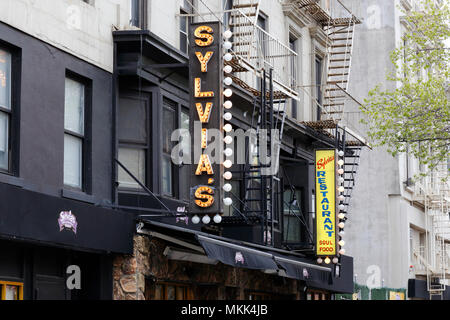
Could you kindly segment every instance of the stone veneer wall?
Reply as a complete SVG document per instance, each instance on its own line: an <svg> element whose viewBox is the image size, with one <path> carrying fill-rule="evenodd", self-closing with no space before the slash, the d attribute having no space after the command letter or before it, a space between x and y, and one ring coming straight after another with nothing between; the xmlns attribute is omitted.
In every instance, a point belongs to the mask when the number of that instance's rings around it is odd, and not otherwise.
<svg viewBox="0 0 450 320"><path fill-rule="evenodd" d="M261 271L239 268L235 268L219 263L215 265L210 265L188 262L168 260L163 254L164 249L169 244L159 239L150 239L146 236L136 235L134 239L134 255L116 255L113 264L113 296L115 300L145 300L146 284L149 288L155 281L173 281L190 284L193 290L196 299L221 299L233 300L246 299L246 290L263 292L289 296L296 299L300 299L303 287L299 281L272 275L265 274Z"/></svg>

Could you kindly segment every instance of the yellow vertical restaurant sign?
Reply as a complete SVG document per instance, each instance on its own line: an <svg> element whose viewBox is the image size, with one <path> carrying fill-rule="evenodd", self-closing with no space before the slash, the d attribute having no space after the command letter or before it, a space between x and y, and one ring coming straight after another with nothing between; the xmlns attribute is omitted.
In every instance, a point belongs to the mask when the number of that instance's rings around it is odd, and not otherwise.
<svg viewBox="0 0 450 320"><path fill-rule="evenodd" d="M336 156L336 151L332 149L330 150L316 150L315 159L316 198L316 252L317 256L331 256L336 255L336 180L336 166L335 162Z"/></svg>

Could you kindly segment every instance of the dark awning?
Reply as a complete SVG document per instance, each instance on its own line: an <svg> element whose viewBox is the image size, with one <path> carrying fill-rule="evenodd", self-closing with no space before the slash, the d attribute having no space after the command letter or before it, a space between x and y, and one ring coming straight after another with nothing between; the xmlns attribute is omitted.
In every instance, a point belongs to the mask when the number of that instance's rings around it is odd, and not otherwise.
<svg viewBox="0 0 450 320"><path fill-rule="evenodd" d="M320 283L326 283L331 284L333 280L331 268L316 265L303 261L298 258L288 258L275 255L274 256L275 261L285 270L287 277L305 281L307 282L312 281Z"/></svg>
<svg viewBox="0 0 450 320"><path fill-rule="evenodd" d="M199 242L204 249L207 255L211 259L218 260L223 263L235 267L241 267L250 269L265 270L272 270L276 271L279 269L273 258L273 255L269 253L243 246L223 241L200 235L196 235Z"/></svg>

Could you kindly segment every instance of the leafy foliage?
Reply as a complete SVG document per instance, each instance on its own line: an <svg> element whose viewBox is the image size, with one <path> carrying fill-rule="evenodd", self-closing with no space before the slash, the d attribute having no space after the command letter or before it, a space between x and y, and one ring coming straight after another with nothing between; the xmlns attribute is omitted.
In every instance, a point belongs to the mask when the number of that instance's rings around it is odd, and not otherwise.
<svg viewBox="0 0 450 320"><path fill-rule="evenodd" d="M439 4L432 0L419 0L421 9L404 13L404 18L408 27L402 38L402 44L391 53L390 57L394 67L392 72L387 75L387 80L393 84L393 89L383 88L379 85L371 90L361 109L367 116L367 120L362 122L367 123L369 130L369 137L379 145L384 145L393 156L406 151L415 157L430 170L434 169L438 164L448 160L450 153L450 108L448 99L449 93L450 50L446 45L450 38L450 25L449 6L447 0Z"/></svg>

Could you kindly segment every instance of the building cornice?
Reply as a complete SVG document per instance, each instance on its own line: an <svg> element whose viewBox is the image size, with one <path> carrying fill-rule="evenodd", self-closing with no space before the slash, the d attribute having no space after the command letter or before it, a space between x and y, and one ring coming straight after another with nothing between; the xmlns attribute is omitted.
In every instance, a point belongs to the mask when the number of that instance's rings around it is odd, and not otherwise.
<svg viewBox="0 0 450 320"><path fill-rule="evenodd" d="M302 10L298 8L298 6L292 3L284 3L282 7L284 15L288 17L298 25L298 26L303 27L313 24L313 20Z"/></svg>

